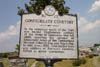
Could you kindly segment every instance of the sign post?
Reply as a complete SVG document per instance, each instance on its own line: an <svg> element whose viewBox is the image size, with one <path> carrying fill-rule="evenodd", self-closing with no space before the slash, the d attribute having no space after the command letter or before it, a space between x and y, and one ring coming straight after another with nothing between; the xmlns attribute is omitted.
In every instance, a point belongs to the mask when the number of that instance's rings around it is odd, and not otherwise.
<svg viewBox="0 0 100 67"><path fill-rule="evenodd" d="M58 13L53 6L50 5L48 6L43 10L41 15L31 14L24 14L22 15L22 19L20 31L20 52L19 56L22 58L32 58L39 59L43 59L47 60L45 62L46 64L50 62L50 63L55 61L52 60L54 59L58 60L63 59L78 59L78 28L77 17L76 15L68 14L63 16L59 16ZM48 62L47 59L50 59ZM52 63L51 65L53 65Z"/></svg>
<svg viewBox="0 0 100 67"><path fill-rule="evenodd" d="M53 67L54 63L62 60L63 59L35 59L38 61L43 61L44 62L46 67Z"/></svg>

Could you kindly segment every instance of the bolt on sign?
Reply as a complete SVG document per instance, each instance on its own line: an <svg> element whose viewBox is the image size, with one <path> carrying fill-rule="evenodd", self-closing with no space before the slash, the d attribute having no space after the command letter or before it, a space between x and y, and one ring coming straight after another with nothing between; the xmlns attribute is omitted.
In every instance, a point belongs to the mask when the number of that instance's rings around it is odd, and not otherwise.
<svg viewBox="0 0 100 67"><path fill-rule="evenodd" d="M59 16L58 13L53 6L50 5L48 6L43 10L41 15L31 14L23 14L22 17L21 27L20 34L20 52L19 56L22 58L28 58L45 59L77 59L78 57L78 28L77 17L76 15L68 14L67 14L63 16Z"/></svg>

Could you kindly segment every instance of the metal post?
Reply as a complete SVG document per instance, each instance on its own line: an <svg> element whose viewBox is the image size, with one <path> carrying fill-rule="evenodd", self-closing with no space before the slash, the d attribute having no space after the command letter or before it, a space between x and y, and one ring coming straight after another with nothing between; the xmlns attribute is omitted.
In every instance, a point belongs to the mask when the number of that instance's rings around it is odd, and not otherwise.
<svg viewBox="0 0 100 67"><path fill-rule="evenodd" d="M28 67L28 59L26 59L25 62L25 67Z"/></svg>
<svg viewBox="0 0 100 67"><path fill-rule="evenodd" d="M44 62L46 67L53 67L54 63L62 60L60 59L35 59L38 61L43 61Z"/></svg>
<svg viewBox="0 0 100 67"><path fill-rule="evenodd" d="M47 59L45 63L46 67L53 67L54 63L59 62L57 61L61 61L61 59L48 59L48 61Z"/></svg>
<svg viewBox="0 0 100 67"><path fill-rule="evenodd" d="M48 59L43 62L45 62L45 66L48 67L53 67L53 64L50 59Z"/></svg>

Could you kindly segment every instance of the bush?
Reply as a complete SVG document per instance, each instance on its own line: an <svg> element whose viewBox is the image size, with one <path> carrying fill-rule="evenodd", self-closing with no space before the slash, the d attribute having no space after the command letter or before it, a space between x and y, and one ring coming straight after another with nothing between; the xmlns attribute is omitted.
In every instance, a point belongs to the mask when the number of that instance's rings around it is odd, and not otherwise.
<svg viewBox="0 0 100 67"><path fill-rule="evenodd" d="M91 54L87 57L92 58L95 56L92 54Z"/></svg>
<svg viewBox="0 0 100 67"><path fill-rule="evenodd" d="M81 58L80 60L81 64L85 64L87 62L85 58Z"/></svg>
<svg viewBox="0 0 100 67"><path fill-rule="evenodd" d="M0 58L7 58L8 57L8 53L0 53Z"/></svg>
<svg viewBox="0 0 100 67"><path fill-rule="evenodd" d="M73 61L72 65L73 63L73 66L80 66L81 64L85 64L87 62L85 58L81 58L81 59Z"/></svg>
<svg viewBox="0 0 100 67"><path fill-rule="evenodd" d="M81 61L80 60L77 60L73 61L72 65L73 63L73 66L80 66L81 65Z"/></svg>

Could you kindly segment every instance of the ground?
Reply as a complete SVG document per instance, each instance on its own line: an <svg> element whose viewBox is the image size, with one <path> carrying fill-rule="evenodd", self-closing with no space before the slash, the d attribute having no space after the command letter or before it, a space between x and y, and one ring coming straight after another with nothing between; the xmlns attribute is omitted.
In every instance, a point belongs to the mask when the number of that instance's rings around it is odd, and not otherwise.
<svg viewBox="0 0 100 67"><path fill-rule="evenodd" d="M93 63L95 67L100 67L100 62L98 60L99 57L94 57L93 59Z"/></svg>
<svg viewBox="0 0 100 67"><path fill-rule="evenodd" d="M9 67L9 62L8 58L0 58L0 61L2 61L4 65L4 67Z"/></svg>
<svg viewBox="0 0 100 67"><path fill-rule="evenodd" d="M94 67L92 63L93 59L86 58L87 62L86 64L78 66L73 66L72 63L74 61L70 60L63 60L62 62L58 62L54 64L54 67Z"/></svg>
<svg viewBox="0 0 100 67"><path fill-rule="evenodd" d="M54 67L100 67L100 60L99 62L100 58L99 60L100 56L98 56L91 59L92 58L86 58L87 62L86 64L78 66L73 66L72 63L74 61L70 60L65 60L58 62L57 61L54 65ZM0 58L0 62L1 60L4 64L4 67L9 67L9 62L8 58ZM33 59L29 59L28 61L29 67L31 67L35 62L35 60ZM44 62L39 62L38 65L38 67L44 67L46 66L42 63Z"/></svg>

